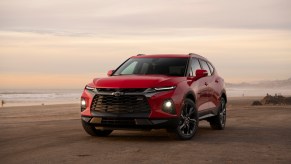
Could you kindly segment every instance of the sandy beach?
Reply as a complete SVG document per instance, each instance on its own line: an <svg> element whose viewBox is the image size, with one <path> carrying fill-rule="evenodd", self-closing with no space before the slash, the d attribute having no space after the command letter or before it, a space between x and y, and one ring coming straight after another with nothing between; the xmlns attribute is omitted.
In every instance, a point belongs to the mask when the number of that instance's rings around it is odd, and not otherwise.
<svg viewBox="0 0 291 164"><path fill-rule="evenodd" d="M17 107L4 107L0 108L0 163L93 163L163 163L287 163L291 163L291 106L251 106L252 101L262 99L259 97L244 97L242 98L230 98L227 110L227 125L225 130L221 131L212 130L206 121L201 121L198 133L191 141L178 141L168 136L165 130L141 131L114 131L108 138L97 138L89 136L83 131L80 121L79 108L79 104L52 105Z"/></svg>

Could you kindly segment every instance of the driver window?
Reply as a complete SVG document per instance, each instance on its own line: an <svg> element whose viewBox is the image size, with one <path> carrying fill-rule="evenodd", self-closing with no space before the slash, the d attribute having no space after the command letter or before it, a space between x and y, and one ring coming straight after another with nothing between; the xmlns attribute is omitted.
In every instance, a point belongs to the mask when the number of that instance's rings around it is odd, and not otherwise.
<svg viewBox="0 0 291 164"><path fill-rule="evenodd" d="M200 63L199 62L196 58L192 58L191 65L190 76L196 76L196 70L201 69Z"/></svg>
<svg viewBox="0 0 291 164"><path fill-rule="evenodd" d="M200 61L202 66L204 70L206 70L208 72L208 76L212 75L211 74L210 68L209 67L207 63L205 62L207 61L201 60Z"/></svg>

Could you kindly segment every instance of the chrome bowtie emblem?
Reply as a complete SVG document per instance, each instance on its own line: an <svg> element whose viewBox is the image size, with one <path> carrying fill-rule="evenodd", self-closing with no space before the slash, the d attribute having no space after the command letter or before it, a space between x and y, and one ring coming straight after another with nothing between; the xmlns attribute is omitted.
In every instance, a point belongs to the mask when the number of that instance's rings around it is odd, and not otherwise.
<svg viewBox="0 0 291 164"><path fill-rule="evenodd" d="M114 92L111 94L117 97L120 96L124 94L125 93L121 92L116 91L118 92Z"/></svg>

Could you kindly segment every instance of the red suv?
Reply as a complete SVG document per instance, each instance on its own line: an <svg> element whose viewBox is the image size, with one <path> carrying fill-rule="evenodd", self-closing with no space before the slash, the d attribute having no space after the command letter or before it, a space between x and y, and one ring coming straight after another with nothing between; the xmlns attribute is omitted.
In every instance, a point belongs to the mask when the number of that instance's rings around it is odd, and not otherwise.
<svg viewBox="0 0 291 164"><path fill-rule="evenodd" d="M187 55L144 55L140 54L132 57L127 60L116 69L108 72L108 78L95 78L92 83L87 84L81 97L81 118L83 127L86 132L93 136L108 136L113 130L126 129L141 129L146 130L163 128L174 134L180 139L191 139L197 131L199 120L207 120L212 128L220 130L224 129L226 121L226 105L227 101L226 92L224 86L224 80L218 75L214 66L205 58L199 55L191 53Z"/></svg>

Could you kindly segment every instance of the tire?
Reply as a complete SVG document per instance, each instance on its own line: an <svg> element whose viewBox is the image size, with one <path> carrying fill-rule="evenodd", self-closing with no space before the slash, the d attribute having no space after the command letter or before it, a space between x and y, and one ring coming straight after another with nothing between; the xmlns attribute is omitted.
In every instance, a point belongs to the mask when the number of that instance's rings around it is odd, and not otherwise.
<svg viewBox="0 0 291 164"><path fill-rule="evenodd" d="M218 112L219 113L215 116L209 119L209 122L212 129L217 130L223 130L225 128L226 120L226 102L224 98L222 96L221 101Z"/></svg>
<svg viewBox="0 0 291 164"><path fill-rule="evenodd" d="M94 136L105 137L111 134L113 130L98 130L93 126L82 120L82 125L84 129L89 135Z"/></svg>
<svg viewBox="0 0 291 164"><path fill-rule="evenodd" d="M195 103L190 99L185 99L183 105L181 109L181 114L179 119L180 119L178 124L174 131L174 134L175 132L177 138L181 140L189 140L193 138L196 133L198 129L198 125L199 121L198 119L198 115Z"/></svg>

